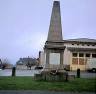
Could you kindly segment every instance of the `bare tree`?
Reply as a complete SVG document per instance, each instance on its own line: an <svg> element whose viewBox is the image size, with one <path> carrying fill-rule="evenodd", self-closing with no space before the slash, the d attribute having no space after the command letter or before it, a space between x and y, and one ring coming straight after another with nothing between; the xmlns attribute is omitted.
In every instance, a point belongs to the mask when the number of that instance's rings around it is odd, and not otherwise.
<svg viewBox="0 0 96 94"><path fill-rule="evenodd" d="M27 64L26 62L27 69L30 69L30 71L32 66L36 65L37 61L37 59L35 58L29 58L28 56L27 60Z"/></svg>
<svg viewBox="0 0 96 94"><path fill-rule="evenodd" d="M11 62L6 58L5 58L1 60L2 62L2 69L8 68L13 65L9 63Z"/></svg>

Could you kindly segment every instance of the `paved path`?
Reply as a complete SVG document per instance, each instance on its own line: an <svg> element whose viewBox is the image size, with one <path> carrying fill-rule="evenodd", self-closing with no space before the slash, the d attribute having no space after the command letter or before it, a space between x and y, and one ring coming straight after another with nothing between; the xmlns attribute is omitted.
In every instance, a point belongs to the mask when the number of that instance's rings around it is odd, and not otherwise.
<svg viewBox="0 0 96 94"><path fill-rule="evenodd" d="M81 92L83 93L75 92L62 92L50 91L46 91L32 90L26 90L28 91L20 90L8 90L4 91L6 90L2 90L1 89L0 94L96 94L96 93L88 92Z"/></svg>
<svg viewBox="0 0 96 94"><path fill-rule="evenodd" d="M81 78L92 78L96 77L96 73L84 72L81 71L80 76L81 74ZM76 76L77 72L75 71L71 72L71 71L67 73L72 74Z"/></svg>
<svg viewBox="0 0 96 94"><path fill-rule="evenodd" d="M16 70L16 76L34 76L34 74L40 72L37 70ZM96 73L91 73L85 72L81 72L81 78L92 78L96 77ZM12 70L11 69L7 69L5 70L0 70L0 76L11 76L12 72ZM76 76L77 72L76 74L76 71L72 71L71 73L71 71L67 73L72 74Z"/></svg>

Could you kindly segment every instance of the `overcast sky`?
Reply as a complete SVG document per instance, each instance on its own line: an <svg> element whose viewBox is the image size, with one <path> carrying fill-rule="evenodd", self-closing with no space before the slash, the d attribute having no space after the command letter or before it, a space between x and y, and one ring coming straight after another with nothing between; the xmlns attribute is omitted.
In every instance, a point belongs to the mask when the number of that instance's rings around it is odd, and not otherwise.
<svg viewBox="0 0 96 94"><path fill-rule="evenodd" d="M0 0L0 58L7 58L12 62L10 63L14 63L21 57L28 57L26 56L34 57L38 57L38 54L39 50L42 50L45 42L46 41L49 27L51 12L52 10L53 0ZM61 5L61 9L62 25L63 39L83 38L89 38L96 39L96 0L60 0Z"/></svg>

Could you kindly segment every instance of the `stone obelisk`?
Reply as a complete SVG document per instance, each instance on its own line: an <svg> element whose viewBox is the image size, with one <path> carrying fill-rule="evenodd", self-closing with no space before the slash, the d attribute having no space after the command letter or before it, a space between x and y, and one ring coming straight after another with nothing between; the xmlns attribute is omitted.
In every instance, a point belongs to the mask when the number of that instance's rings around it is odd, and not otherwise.
<svg viewBox="0 0 96 94"><path fill-rule="evenodd" d="M62 36L62 32L61 19L60 6L60 2L58 1L54 1L53 6L51 17L49 29L47 41L62 41L63 40Z"/></svg>
<svg viewBox="0 0 96 94"><path fill-rule="evenodd" d="M53 58L50 56L58 54L59 58L58 61L60 62L56 68L62 69L63 63L63 57L64 49L65 49L64 45L62 41L63 40L62 33L61 17L60 8L60 1L54 1L52 11L50 23L48 35L48 37L44 47L44 50L46 54L46 60L45 69L51 69L55 68L54 65L55 67L55 61L52 62L52 60L50 63L50 58ZM54 63L54 64L51 64L51 62Z"/></svg>

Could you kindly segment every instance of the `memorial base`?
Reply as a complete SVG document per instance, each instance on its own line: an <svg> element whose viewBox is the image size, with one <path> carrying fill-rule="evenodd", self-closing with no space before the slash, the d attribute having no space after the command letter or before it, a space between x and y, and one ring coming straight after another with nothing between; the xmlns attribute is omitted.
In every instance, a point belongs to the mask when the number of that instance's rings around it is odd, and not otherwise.
<svg viewBox="0 0 96 94"><path fill-rule="evenodd" d="M50 71L43 71L39 74L35 74L34 79L37 80L51 81L68 81L68 73L64 71L59 71L57 72L56 70L52 70Z"/></svg>

